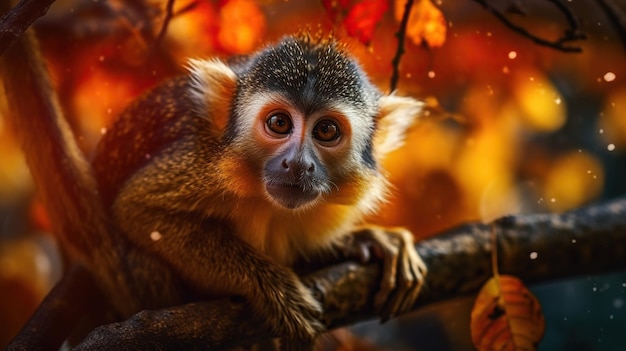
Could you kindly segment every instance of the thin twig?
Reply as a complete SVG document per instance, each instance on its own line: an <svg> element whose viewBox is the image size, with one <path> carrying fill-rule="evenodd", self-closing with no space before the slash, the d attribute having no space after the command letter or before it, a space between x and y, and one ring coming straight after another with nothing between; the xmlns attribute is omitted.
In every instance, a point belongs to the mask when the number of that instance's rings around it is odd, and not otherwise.
<svg viewBox="0 0 626 351"><path fill-rule="evenodd" d="M173 9L175 1L176 0L168 0L166 6L166 11L162 26L161 27L157 37L155 41L155 46L159 46L163 40L167 31L168 26L170 21L173 17Z"/></svg>
<svg viewBox="0 0 626 351"><path fill-rule="evenodd" d="M490 4L488 0L474 0L490 12L507 27L515 32L539 45L548 47L565 52L582 52L582 47L565 45L566 42L578 40L586 39L586 35L581 31L577 16L566 6L558 0L547 0L556 6L568 21L569 27L561 37L555 40L549 40L535 35L531 33L526 29L513 23L499 10Z"/></svg>
<svg viewBox="0 0 626 351"><path fill-rule="evenodd" d="M28 27L37 19L43 16L48 10L54 0L33 1L25 0L21 0L15 7L3 15L0 21L0 55L17 40Z"/></svg>
<svg viewBox="0 0 626 351"><path fill-rule="evenodd" d="M414 0L407 0L404 11L403 16L401 20L399 29L395 36L397 37L398 41L398 45L397 50L392 62L393 71L390 84L390 92L393 92L397 87L399 76L399 68L401 57L404 53L404 45L406 33L408 22L413 4Z"/></svg>

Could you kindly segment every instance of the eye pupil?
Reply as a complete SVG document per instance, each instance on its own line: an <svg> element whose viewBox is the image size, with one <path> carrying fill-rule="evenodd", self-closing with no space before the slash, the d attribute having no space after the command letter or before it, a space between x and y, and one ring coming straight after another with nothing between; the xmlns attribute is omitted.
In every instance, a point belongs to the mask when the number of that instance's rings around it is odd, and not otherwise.
<svg viewBox="0 0 626 351"><path fill-rule="evenodd" d="M289 134L292 129L292 123L289 117L285 114L281 113L271 115L266 122L267 127L271 132L282 135Z"/></svg>
<svg viewBox="0 0 626 351"><path fill-rule="evenodd" d="M334 141L338 139L340 135L339 127L334 121L328 120L323 120L318 122L314 128L313 133L314 138L320 141L325 142L330 142Z"/></svg>

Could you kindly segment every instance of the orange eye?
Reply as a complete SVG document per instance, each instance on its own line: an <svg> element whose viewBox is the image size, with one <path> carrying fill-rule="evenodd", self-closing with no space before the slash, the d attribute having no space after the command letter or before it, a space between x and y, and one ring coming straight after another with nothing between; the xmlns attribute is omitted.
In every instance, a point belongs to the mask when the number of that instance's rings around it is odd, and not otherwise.
<svg viewBox="0 0 626 351"><path fill-rule="evenodd" d="M340 131L339 127L335 121L327 119L325 119L318 122L315 126L313 130L313 137L318 140L324 143L331 143L337 141L340 136Z"/></svg>
<svg viewBox="0 0 626 351"><path fill-rule="evenodd" d="M293 126L292 122L290 118L286 113L279 112L277 113L272 113L267 119L265 124L268 131L272 134L278 135L279 136L283 136L291 133Z"/></svg>

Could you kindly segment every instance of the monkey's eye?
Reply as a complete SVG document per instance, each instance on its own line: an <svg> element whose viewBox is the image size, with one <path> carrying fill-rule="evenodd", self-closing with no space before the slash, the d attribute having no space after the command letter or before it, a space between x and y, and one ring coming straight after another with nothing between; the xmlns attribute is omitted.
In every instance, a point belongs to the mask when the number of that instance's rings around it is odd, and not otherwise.
<svg viewBox="0 0 626 351"><path fill-rule="evenodd" d="M287 114L279 112L280 113L274 113L270 115L266 121L266 127L271 133L276 134L280 136L283 136L291 132L293 127L292 122L290 118Z"/></svg>
<svg viewBox="0 0 626 351"><path fill-rule="evenodd" d="M328 119L320 120L314 127L313 132L313 137L318 140L324 143L331 143L337 141L340 136L340 132L339 127L336 122Z"/></svg>

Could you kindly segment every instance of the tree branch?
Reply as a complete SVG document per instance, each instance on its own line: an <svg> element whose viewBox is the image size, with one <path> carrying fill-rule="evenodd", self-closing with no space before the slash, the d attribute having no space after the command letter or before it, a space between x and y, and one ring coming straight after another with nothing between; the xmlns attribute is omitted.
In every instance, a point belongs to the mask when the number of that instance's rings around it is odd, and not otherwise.
<svg viewBox="0 0 626 351"><path fill-rule="evenodd" d="M424 289L413 309L435 302L476 293L491 274L491 249L490 233L493 228L498 234L499 269L501 273L516 275L528 284L588 274L594 274L626 269L626 197L601 205L597 205L562 214L515 215L502 218L491 224L473 223L466 224L416 244L418 251L429 267ZM242 304L226 300L195 303L164 310L139 313L127 321L97 328L76 350L86 350L106 346L112 348L158 345L158 349L207 348L213 350L229 348L240 344L269 337L250 317ZM373 297L378 288L380 270L377 264L362 265L352 262L347 262L318 271L304 278L305 283L322 303L324 310L323 323L330 329L376 318L376 312L373 308ZM204 335L203 328L208 328L211 336ZM530 258L530 253L538 253L535 259Z"/></svg>
<svg viewBox="0 0 626 351"><path fill-rule="evenodd" d="M580 22L577 16L572 12L570 8L565 5L559 0L546 0L556 6L560 13L564 16L568 23L569 27L564 31L563 35L555 40L550 40L539 37L531 33L526 29L513 23L508 17L495 7L487 0L473 0L481 5L507 27L515 32L539 45L548 47L565 52L582 52L582 47L565 45L567 43L573 41L586 39L586 35L582 31L580 27Z"/></svg>
<svg viewBox="0 0 626 351"><path fill-rule="evenodd" d="M21 0L13 9L3 15L0 21L0 55L17 40L34 21L45 14L51 5L56 0L47 0L37 1ZM1 0L5 2L10 0Z"/></svg>

